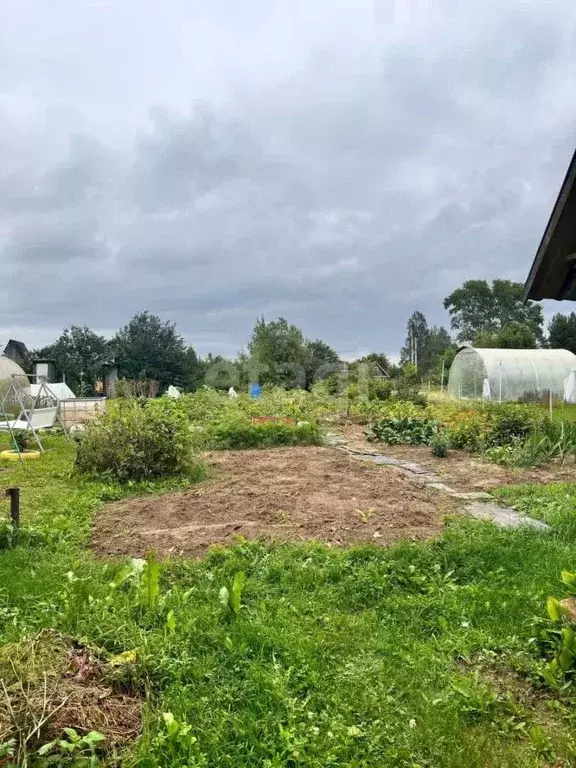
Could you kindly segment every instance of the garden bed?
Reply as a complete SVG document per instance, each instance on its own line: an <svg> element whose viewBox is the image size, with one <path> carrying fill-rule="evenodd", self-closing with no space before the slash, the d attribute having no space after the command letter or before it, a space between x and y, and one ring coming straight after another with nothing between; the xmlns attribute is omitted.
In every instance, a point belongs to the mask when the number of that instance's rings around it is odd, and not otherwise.
<svg viewBox="0 0 576 768"><path fill-rule="evenodd" d="M462 492L489 491L494 488L510 485L527 484L546 484L552 482L576 482L576 466L573 459L568 460L563 467L558 461L546 467L527 469L501 466L492 462L484 461L479 457L462 450L450 450L446 458L437 458L433 456L430 447L413 445L390 445L379 442L369 442L366 438L364 426L351 425L338 431L347 441L347 445L354 450L371 451L417 463L445 478L445 482L456 490Z"/></svg>
<svg viewBox="0 0 576 768"><path fill-rule="evenodd" d="M207 459L215 478L186 492L151 498L139 498L107 505L98 515L93 533L93 546L98 553L112 555L142 555L151 549L164 556L175 554L201 556L213 544L231 544L237 536L292 541L317 540L336 546L365 542L388 544L404 539L418 540L433 536L441 529L444 514L456 511L454 503L427 489L419 487L394 469L369 465L341 452L326 448L284 448L254 451L229 451L210 454Z"/></svg>

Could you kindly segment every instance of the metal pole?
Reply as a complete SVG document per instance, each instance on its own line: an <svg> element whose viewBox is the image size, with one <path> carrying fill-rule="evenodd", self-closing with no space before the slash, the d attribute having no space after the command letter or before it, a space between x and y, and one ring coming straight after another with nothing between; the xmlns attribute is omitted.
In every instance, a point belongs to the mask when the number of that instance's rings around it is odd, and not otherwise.
<svg viewBox="0 0 576 768"><path fill-rule="evenodd" d="M441 393L443 394L444 389L444 385L445 365L445 360L443 357L442 363L441 382Z"/></svg>
<svg viewBox="0 0 576 768"><path fill-rule="evenodd" d="M553 417L553 400L552 389L550 389L549 392L549 399L550 415L551 420Z"/></svg>
<svg viewBox="0 0 576 768"><path fill-rule="evenodd" d="M10 498L10 512L12 524L15 530L19 529L20 523L20 487L8 487L5 492L6 496Z"/></svg>

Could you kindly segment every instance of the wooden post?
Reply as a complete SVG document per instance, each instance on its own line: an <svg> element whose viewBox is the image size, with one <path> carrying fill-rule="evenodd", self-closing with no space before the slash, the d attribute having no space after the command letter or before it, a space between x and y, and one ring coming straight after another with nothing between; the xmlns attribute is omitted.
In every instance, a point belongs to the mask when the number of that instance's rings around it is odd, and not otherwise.
<svg viewBox="0 0 576 768"><path fill-rule="evenodd" d="M20 525L20 487L8 487L5 492L6 496L10 498L10 513L12 524L15 530L18 530Z"/></svg>

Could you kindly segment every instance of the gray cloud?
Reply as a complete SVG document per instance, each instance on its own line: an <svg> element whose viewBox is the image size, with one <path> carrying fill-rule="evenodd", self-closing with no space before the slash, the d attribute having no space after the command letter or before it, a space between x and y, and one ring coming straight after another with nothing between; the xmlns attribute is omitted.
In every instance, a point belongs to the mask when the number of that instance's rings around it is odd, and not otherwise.
<svg viewBox="0 0 576 768"><path fill-rule="evenodd" d="M441 299L467 277L525 278L574 145L575 13L569 0L504 7L493 0L455 5L439 0L337 0L312 4L297 0L200 3L169 0L160 8L150 0L100 7L60 0L45 7L28 0L9 10L3 22L0 127L0 261L4 272L2 333L42 344L71 322L110 332L145 307L177 322L182 333L202 351L233 353L246 341L256 315L285 316L311 336L322 336L345 355L373 349L394 353L401 346L407 316L418 307L434 322L447 322Z"/></svg>

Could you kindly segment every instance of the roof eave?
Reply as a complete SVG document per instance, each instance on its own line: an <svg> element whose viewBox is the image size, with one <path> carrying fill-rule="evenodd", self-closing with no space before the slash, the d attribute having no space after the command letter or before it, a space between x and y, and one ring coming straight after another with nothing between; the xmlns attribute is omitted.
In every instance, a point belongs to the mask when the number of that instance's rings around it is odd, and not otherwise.
<svg viewBox="0 0 576 768"><path fill-rule="evenodd" d="M576 229L571 213L572 208L576 209L576 151L573 156L534 260L523 291L523 300L538 300L549 298L560 300L567 299L576 300L576 261L569 258L576 254L567 252L566 244L571 241L569 233L572 229L576 240Z"/></svg>

